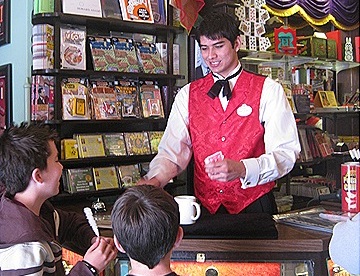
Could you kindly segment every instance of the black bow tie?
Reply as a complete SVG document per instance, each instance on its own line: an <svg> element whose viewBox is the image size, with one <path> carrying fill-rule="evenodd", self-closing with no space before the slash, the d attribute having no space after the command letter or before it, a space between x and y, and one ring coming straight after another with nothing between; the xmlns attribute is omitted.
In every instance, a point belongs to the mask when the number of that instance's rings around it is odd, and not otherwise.
<svg viewBox="0 0 360 276"><path fill-rule="evenodd" d="M230 86L228 81L233 78L240 74L242 67L240 67L238 71L232 75L228 77L223 80L217 80L210 89L207 95L213 99L218 96L222 88L223 88L223 95L227 97L227 100L230 100L232 92L231 91Z"/></svg>

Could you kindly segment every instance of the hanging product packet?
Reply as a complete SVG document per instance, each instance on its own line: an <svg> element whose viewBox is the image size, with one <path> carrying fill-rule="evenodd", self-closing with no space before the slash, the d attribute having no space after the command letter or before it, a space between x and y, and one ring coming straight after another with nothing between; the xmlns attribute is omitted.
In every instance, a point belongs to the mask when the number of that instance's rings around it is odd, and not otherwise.
<svg viewBox="0 0 360 276"><path fill-rule="evenodd" d="M61 69L71 69L86 70L86 28L81 26L65 25L60 27L60 51Z"/></svg>

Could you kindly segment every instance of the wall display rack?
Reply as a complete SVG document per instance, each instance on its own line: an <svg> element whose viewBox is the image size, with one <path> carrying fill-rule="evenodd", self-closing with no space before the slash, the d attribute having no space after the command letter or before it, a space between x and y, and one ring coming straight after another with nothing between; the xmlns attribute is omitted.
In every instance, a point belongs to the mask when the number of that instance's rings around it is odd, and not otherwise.
<svg viewBox="0 0 360 276"><path fill-rule="evenodd" d="M32 70L32 75L52 76L54 80L54 116L49 120L45 120L45 123L56 129L61 139L72 138L74 134L110 133L150 131L164 131L173 99L175 83L177 79L183 79L185 76L173 74L173 52L168 50L173 48L174 40L178 34L183 32L182 28L170 25L130 22L115 18L102 18L68 14L62 13L60 1L55 1L55 12L32 15L32 25L47 24L53 26L54 34L54 49L53 68ZM139 82L156 81L160 87L167 86L167 96L162 95L164 110L164 118L124 118L117 120L62 120L62 101L61 82L63 78L84 78L98 80L129 80ZM60 37L61 27L71 25L85 27L87 36L96 35L109 36L113 33L137 33L156 36L157 42L164 42L168 44L167 55L166 74L141 73L108 71L95 71L89 58L91 54L88 45L85 52L87 57L85 70L79 70L65 69L61 67L61 41ZM148 155L115 156L83 158L61 161L65 169L72 168L94 167L98 166L127 165L151 161L155 154L146 154ZM115 194L119 192L121 188L116 190L108 190L69 194L62 191L54 200L70 200L74 198L84 198ZM172 22L172 7L168 6L169 18L168 22Z"/></svg>

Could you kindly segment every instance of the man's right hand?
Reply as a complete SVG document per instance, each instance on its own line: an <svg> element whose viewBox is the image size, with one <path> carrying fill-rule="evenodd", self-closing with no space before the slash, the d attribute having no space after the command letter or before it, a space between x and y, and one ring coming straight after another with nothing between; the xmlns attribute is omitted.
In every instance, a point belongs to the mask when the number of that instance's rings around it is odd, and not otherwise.
<svg viewBox="0 0 360 276"><path fill-rule="evenodd" d="M159 187L162 185L160 183L155 177L150 179L141 178L137 183L137 185L142 185L147 184Z"/></svg>

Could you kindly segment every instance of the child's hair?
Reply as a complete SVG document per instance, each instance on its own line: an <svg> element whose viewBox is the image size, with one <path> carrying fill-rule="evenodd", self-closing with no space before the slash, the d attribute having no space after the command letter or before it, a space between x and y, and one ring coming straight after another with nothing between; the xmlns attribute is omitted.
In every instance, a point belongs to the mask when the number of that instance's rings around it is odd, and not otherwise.
<svg viewBox="0 0 360 276"><path fill-rule="evenodd" d="M195 31L195 37L200 46L200 36L204 36L212 40L216 40L221 38L225 38L229 40L233 47L237 37L240 35L239 26L239 22L234 18L230 15L226 13L217 11L213 11L204 16L203 20Z"/></svg>
<svg viewBox="0 0 360 276"><path fill-rule="evenodd" d="M49 141L57 141L58 137L56 131L51 129L43 124L29 124L24 122L19 125L21 126L14 125L4 131L0 138L0 183L5 189L7 194L13 196L17 193L25 190L29 183L32 173L35 168L42 170L46 169L47 165L47 159L50 155Z"/></svg>
<svg viewBox="0 0 360 276"><path fill-rule="evenodd" d="M155 267L166 254L173 248L179 229L179 212L178 205L170 194L161 188L150 185L138 185L127 189L117 200L113 207L111 215L112 227L115 236L129 257L147 266L151 269Z"/></svg>

